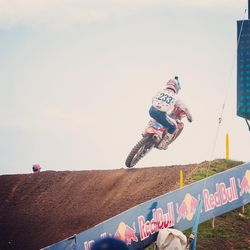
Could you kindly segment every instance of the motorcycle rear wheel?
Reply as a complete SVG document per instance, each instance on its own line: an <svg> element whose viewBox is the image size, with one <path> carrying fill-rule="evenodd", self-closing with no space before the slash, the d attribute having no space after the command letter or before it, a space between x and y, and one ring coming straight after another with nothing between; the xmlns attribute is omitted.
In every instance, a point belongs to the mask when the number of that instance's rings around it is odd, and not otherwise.
<svg viewBox="0 0 250 250"><path fill-rule="evenodd" d="M144 137L136 144L127 157L126 161L125 163L128 168L131 168L137 164L139 160L143 157L153 148L155 143L151 135L146 137Z"/></svg>

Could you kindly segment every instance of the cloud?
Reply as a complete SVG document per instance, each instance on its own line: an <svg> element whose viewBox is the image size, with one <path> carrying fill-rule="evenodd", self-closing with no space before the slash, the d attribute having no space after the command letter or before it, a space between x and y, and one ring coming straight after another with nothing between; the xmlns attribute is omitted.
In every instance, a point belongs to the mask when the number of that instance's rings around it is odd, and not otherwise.
<svg viewBox="0 0 250 250"><path fill-rule="evenodd" d="M38 25L48 25L52 26L57 25L62 25L75 23L82 22L90 22L105 19L108 14L107 11L100 10L95 4L89 4L87 0L82 2L73 0L72 1L54 0L39 0L35 1L31 0L21 0L23 1L15 0L11 1L5 0L0 0L0 26L8 28L21 24Z"/></svg>
<svg viewBox="0 0 250 250"><path fill-rule="evenodd" d="M10 28L17 25L33 25L64 26L78 23L95 22L108 19L118 15L140 8L156 6L173 7L187 7L212 8L218 9L219 8L235 8L246 3L242 0L237 1L233 0L219 0L221 1L213 0L206 1L196 0L177 0L173 1L167 0L136 0L132 1L124 0L104 0L102 1L96 0L23 0L0 0L0 27L5 28Z"/></svg>
<svg viewBox="0 0 250 250"><path fill-rule="evenodd" d="M181 5L188 6L198 7L211 8L228 8L237 7L242 5L242 2L244 5L245 1L243 0L237 0L239 1L231 0L219 0L221 1L215 0L204 1L198 0L192 0L186 1L180 0L176 0L175 2Z"/></svg>

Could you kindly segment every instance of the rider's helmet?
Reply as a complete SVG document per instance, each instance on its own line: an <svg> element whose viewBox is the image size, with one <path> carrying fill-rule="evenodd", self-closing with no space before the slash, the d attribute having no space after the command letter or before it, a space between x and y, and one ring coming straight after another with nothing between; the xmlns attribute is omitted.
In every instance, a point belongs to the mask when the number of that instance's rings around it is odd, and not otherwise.
<svg viewBox="0 0 250 250"><path fill-rule="evenodd" d="M170 79L166 84L166 88L169 89L173 90L176 94L178 93L180 89L181 89L179 79L178 81L178 76L175 76L174 79Z"/></svg>

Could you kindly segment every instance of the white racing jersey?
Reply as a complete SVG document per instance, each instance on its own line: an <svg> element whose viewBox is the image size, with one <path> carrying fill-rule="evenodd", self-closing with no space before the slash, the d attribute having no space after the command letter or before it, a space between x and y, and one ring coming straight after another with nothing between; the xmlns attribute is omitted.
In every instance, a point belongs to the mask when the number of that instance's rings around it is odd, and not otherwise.
<svg viewBox="0 0 250 250"><path fill-rule="evenodd" d="M169 115L173 111L174 107L175 104L177 100L176 95L177 94L173 91L168 89L164 89L160 91L153 97L152 104L155 108L163 112L165 112Z"/></svg>
<svg viewBox="0 0 250 250"><path fill-rule="evenodd" d="M187 119L191 120L192 122L192 116L189 110L185 104L179 99L177 100L176 101L175 106L178 107L186 113Z"/></svg>

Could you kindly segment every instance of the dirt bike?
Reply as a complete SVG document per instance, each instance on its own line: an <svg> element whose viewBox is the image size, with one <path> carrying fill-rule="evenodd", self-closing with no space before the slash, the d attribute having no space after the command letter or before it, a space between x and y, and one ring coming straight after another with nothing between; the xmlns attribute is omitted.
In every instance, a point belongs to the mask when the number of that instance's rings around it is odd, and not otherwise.
<svg viewBox="0 0 250 250"><path fill-rule="evenodd" d="M166 150L169 145L179 136L182 131L184 127L184 123L181 121L184 117L188 117L185 111L178 106L175 106L173 112L169 115L175 123L176 129L173 134L169 134L164 126L159 123L153 119L151 119L146 128L143 132L142 135L143 138L135 145L127 157L125 163L128 168L131 168L137 164L139 160L149 153L151 149L156 148L162 150ZM191 117L187 119L191 122Z"/></svg>

